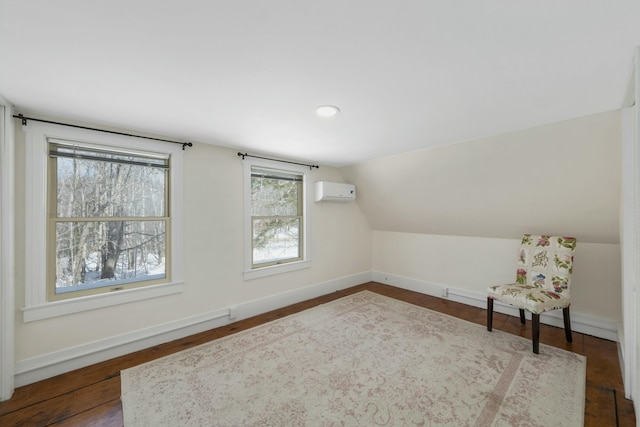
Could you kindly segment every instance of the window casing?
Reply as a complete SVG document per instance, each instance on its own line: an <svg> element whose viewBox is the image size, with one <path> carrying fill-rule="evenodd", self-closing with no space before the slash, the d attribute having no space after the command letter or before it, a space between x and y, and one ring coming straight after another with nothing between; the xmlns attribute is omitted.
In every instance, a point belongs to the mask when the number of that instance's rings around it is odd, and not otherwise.
<svg viewBox="0 0 640 427"><path fill-rule="evenodd" d="M25 263L25 305L22 309L24 322L28 322L183 292L182 271L182 199L183 151L179 145L157 142L35 122L30 122L24 127L25 135ZM72 292L55 292L56 270L69 265L56 266L55 261L59 247L56 243L56 227L68 222L93 223L93 227L108 227L107 223L114 223L125 220L124 229L130 239L135 234L145 234L160 239L158 233L150 233L151 224L158 229L164 226L165 264L145 275L125 274L125 284L112 277L107 280L111 286L103 287L95 285L99 290L75 288ZM53 167L63 158L70 158L63 152L73 146L86 157L83 161L91 161L95 164L121 164L127 161L140 161L142 170L163 169L164 182L163 201L156 204L156 210L140 205L121 216L98 215L94 216L58 211L57 185L58 177L52 179ZM95 243L85 254L85 273L95 274L100 245ZM121 259L117 274L123 279L124 260L130 261L142 258L131 250ZM144 266L131 262L130 266L134 271ZM63 147L60 157L49 152ZM112 160L103 160L111 155ZM98 159L87 160L92 156Z"/></svg>
<svg viewBox="0 0 640 427"><path fill-rule="evenodd" d="M308 230L309 226L309 216L306 208L307 182L307 172L303 168L291 167L282 168L281 165L253 160L245 160L245 265L244 278L249 279L310 267Z"/></svg>

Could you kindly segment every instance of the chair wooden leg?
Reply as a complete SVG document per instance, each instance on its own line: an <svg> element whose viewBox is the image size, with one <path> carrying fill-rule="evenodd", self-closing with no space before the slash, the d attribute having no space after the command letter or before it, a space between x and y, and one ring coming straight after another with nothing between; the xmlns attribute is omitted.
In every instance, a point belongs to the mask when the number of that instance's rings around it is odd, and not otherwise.
<svg viewBox="0 0 640 427"><path fill-rule="evenodd" d="M539 354L539 347L540 325L540 316L541 315L532 313L532 333L533 349L533 353L538 354Z"/></svg>
<svg viewBox="0 0 640 427"><path fill-rule="evenodd" d="M521 324L526 324L525 314L525 310L523 309L519 309L520 317Z"/></svg>
<svg viewBox="0 0 640 427"><path fill-rule="evenodd" d="M566 341L570 343L572 342L572 334L570 318L570 312L569 307L564 307L563 310L564 325L565 331Z"/></svg>
<svg viewBox="0 0 640 427"><path fill-rule="evenodd" d="M491 298L487 298L487 329L488 331L492 331L493 307L493 301L495 301Z"/></svg>

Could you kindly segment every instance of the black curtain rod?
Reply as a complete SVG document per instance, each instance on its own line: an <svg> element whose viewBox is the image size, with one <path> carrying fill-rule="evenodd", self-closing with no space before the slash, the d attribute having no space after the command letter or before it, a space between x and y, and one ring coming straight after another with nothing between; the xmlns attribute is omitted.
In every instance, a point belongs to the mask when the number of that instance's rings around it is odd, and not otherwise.
<svg viewBox="0 0 640 427"><path fill-rule="evenodd" d="M282 160L270 158L251 155L244 153L238 152L237 155L242 157L243 160L247 157L255 158L273 161L285 163L298 165L305 166L309 167L311 171L314 168L319 168L319 166L317 165L300 163Z"/></svg>
<svg viewBox="0 0 640 427"><path fill-rule="evenodd" d="M70 127L113 134L130 137L133 137L166 142L183 145L181 146L184 151L186 147L191 147L194 145L190 142L182 142L138 135L137 135L114 131L83 126L65 123L46 120L28 117L21 114L13 115L14 119L15 118L21 119L23 126L26 126L28 120Z"/></svg>

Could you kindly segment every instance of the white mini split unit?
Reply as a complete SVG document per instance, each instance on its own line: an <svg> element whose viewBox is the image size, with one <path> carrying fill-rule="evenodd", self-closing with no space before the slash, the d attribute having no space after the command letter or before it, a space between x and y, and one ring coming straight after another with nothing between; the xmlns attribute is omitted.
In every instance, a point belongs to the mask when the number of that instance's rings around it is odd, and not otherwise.
<svg viewBox="0 0 640 427"><path fill-rule="evenodd" d="M326 201L339 202L346 202L355 200L356 196L356 190L355 185L342 183L336 183L321 181L315 183L315 201L318 202Z"/></svg>

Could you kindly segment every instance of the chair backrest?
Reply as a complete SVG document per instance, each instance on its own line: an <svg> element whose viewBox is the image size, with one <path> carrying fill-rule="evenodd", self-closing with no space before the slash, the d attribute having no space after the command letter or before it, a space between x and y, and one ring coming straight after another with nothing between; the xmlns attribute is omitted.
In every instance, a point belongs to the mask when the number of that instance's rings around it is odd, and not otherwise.
<svg viewBox="0 0 640 427"><path fill-rule="evenodd" d="M571 237L536 235L525 234L522 239L518 260L518 268L516 278L516 283L540 287L568 298L573 267L573 256L576 245L576 239Z"/></svg>

